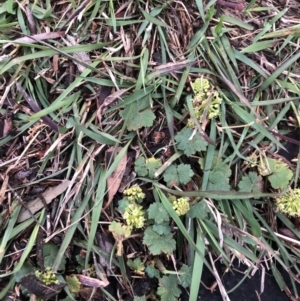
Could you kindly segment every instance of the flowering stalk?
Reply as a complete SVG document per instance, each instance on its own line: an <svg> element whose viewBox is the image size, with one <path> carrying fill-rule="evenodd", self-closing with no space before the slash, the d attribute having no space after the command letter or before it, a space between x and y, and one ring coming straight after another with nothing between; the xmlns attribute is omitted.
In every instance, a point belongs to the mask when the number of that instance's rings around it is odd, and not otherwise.
<svg viewBox="0 0 300 301"><path fill-rule="evenodd" d="M208 80L204 78L197 78L191 85L194 92L193 105L196 117L200 123L206 107L209 106L208 113L208 119L212 119L217 117L220 113L220 104L222 103L222 99L219 97L219 93L211 88L211 86ZM188 123L188 127L193 127L194 123L191 119Z"/></svg>

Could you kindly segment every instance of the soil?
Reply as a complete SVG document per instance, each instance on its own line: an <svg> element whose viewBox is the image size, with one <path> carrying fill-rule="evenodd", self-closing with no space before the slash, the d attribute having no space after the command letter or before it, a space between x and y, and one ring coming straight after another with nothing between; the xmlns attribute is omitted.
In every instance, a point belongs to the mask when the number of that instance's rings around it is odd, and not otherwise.
<svg viewBox="0 0 300 301"><path fill-rule="evenodd" d="M241 285L228 295L231 301L238 301L242 300L251 301L287 301L291 300L284 291L281 291L275 279L270 270L265 272L264 287L262 294L261 292L261 285L262 273L260 269L252 276L248 276ZM224 267L220 263L216 263L216 267L218 271L226 290L229 291L239 283L244 276L244 272L247 270L247 266L243 264L239 264L236 260L232 269L226 273L224 273ZM212 293L202 285L200 289L199 301L223 301L222 297L217 286ZM215 283L214 277L205 266L203 272L203 282L207 287L211 287ZM283 273L286 282L289 283L288 275Z"/></svg>

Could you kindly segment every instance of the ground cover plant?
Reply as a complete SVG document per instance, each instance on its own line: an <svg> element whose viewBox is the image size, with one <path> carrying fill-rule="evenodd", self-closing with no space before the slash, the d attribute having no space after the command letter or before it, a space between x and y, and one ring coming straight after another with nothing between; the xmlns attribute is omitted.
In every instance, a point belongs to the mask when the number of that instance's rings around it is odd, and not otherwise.
<svg viewBox="0 0 300 301"><path fill-rule="evenodd" d="M0 92L0 269L0 300L190 300L197 301L205 266L214 277L223 300L230 300L230 292L226 290L215 263L221 261L229 272L236 258L248 267L245 277L261 272L262 285L259 294L263 293L264 273L272 274L281 290L292 300L298 300L300 195L299 191L300 95L299 8L297 3L266 2L253 0L239 3L223 1L117 1L109 0L17 1L0 1ZM282 278L282 271L289 273L288 282Z"/></svg>

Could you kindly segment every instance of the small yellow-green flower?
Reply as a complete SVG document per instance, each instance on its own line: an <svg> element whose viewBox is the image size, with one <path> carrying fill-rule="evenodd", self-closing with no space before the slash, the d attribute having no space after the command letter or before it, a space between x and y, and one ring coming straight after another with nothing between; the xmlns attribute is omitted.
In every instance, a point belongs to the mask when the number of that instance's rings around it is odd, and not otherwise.
<svg viewBox="0 0 300 301"><path fill-rule="evenodd" d="M197 78L191 85L195 95L203 94L207 93L207 92L210 88L210 84L208 80L204 78Z"/></svg>
<svg viewBox="0 0 300 301"><path fill-rule="evenodd" d="M130 226L133 228L141 228L144 226L145 218L145 213L143 209L140 205L133 203L134 204L129 204L126 208L124 213L123 216L128 226Z"/></svg>
<svg viewBox="0 0 300 301"><path fill-rule="evenodd" d="M220 113L220 104L222 103L222 99L220 97L218 92L212 87L207 79L201 78L197 78L194 83L191 84L194 92L193 103L194 110L196 118L200 122L205 111L208 105L209 106L208 111L208 119L212 119L217 117ZM189 119L187 127L193 127L194 121Z"/></svg>
<svg viewBox="0 0 300 301"><path fill-rule="evenodd" d="M59 281L54 273L52 272L51 267L46 267L45 271L44 272L36 271L35 273L36 277L38 277L40 281L46 285L57 284L59 284Z"/></svg>
<svg viewBox="0 0 300 301"><path fill-rule="evenodd" d="M153 163L160 162L160 159L156 159L155 157L151 157L147 159L146 158L146 163Z"/></svg>
<svg viewBox="0 0 300 301"><path fill-rule="evenodd" d="M211 102L209 110L208 117L210 119L216 118L220 113L220 104L222 103L222 99L219 97L219 93L216 91L213 92L213 97Z"/></svg>
<svg viewBox="0 0 300 301"><path fill-rule="evenodd" d="M276 199L276 201L277 209L282 212L290 216L295 217L300 217L300 190L299 188L297 189L291 190L287 193L279 198Z"/></svg>
<svg viewBox="0 0 300 301"><path fill-rule="evenodd" d="M179 216L184 215L188 212L190 208L190 204L188 198L183 198L175 199L174 201L173 197L170 201L171 201L173 209L174 209Z"/></svg>
<svg viewBox="0 0 300 301"><path fill-rule="evenodd" d="M124 190L123 194L128 201L132 203L136 202L140 203L145 198L145 194L143 193L141 188L137 186L135 186L128 189Z"/></svg>

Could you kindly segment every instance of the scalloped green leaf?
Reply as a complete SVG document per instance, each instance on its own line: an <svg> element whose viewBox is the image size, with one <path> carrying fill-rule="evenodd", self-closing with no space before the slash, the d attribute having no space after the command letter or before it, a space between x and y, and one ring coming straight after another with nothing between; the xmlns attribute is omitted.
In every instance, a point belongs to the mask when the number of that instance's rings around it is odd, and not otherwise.
<svg viewBox="0 0 300 301"><path fill-rule="evenodd" d="M175 141L177 142L177 147L178 149L183 151L186 156L190 156L194 154L199 151L203 151L206 150L207 146L207 142L202 138L198 132L194 135L193 134L193 129L189 128L185 128L180 131L180 133L179 131L175 137Z"/></svg>
<svg viewBox="0 0 300 301"><path fill-rule="evenodd" d="M191 181L192 176L193 178L194 173L189 164L184 164L176 165L178 164L174 164L169 167L166 170L163 176L164 180L167 184L167 186L171 187L175 185L182 184L186 184Z"/></svg>
<svg viewBox="0 0 300 301"><path fill-rule="evenodd" d="M152 227L148 226L144 233L143 242L149 248L150 252L154 255L158 255L162 253L168 254L171 255L175 249L176 247L176 243L171 233L167 235L160 235L154 231Z"/></svg>

